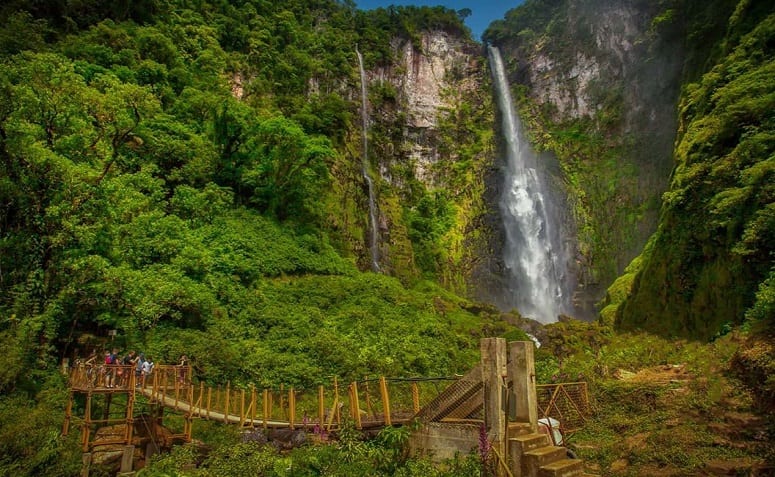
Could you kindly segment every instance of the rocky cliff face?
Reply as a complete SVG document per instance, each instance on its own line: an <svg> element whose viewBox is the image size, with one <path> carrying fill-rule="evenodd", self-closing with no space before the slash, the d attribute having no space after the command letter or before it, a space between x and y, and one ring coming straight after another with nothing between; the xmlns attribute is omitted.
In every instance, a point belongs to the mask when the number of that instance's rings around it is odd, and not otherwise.
<svg viewBox="0 0 775 477"><path fill-rule="evenodd" d="M394 61L389 65L371 69L368 73L371 123L369 134L373 166L378 173L381 254L385 270L403 279L411 279L431 273L443 283L458 292L476 295L471 277L478 256L487 255L485 216L488 210L484 177L489 173L492 159L492 107L485 61L478 43L441 31L424 32L416 40L400 39L393 40Z"/></svg>
<svg viewBox="0 0 775 477"><path fill-rule="evenodd" d="M393 185L397 185L393 168L397 163L410 164L413 170L412 176L429 188L444 185L439 171L434 171L434 165L440 161L448 164L457 159L457 154L440 156L441 137L440 122L460 105L460 98L480 95L482 90L482 59L477 45L441 31L424 32L418 45L407 39L395 39L392 44L396 59L393 65L372 71L372 81L391 84L396 90L396 101L391 105L382 104L377 110L377 120L392 123L401 129L402 140L399 150L380 158L380 170L383 178Z"/></svg>
<svg viewBox="0 0 775 477"><path fill-rule="evenodd" d="M682 54L680 44L669 44L652 29L652 22L659 11L649 2L634 0L620 2L600 1L569 1L554 18L562 23L544 36L518 36L516 41L510 43L512 53L521 66L516 79L530 86L528 94L536 103L550 106L549 118L558 123L571 119L594 118L607 107L607 96L614 92L622 95L626 120L622 125L625 132L634 132L637 125L649 124L656 125L661 124L660 119L670 121L669 127L663 127L667 134L674 133L673 129Z"/></svg>

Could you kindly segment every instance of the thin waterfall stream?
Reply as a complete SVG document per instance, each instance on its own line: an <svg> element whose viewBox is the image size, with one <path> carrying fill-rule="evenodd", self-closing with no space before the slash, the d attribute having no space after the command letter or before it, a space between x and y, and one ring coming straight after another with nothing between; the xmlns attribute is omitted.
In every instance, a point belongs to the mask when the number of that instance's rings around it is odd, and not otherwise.
<svg viewBox="0 0 775 477"><path fill-rule="evenodd" d="M359 65L361 84L362 106L361 110L362 122L363 149L362 158L362 174L367 184L368 192L369 218L370 241L369 245L371 254L371 262L372 271L376 272L380 271L379 261L378 234L378 230L376 204L373 181L369 174L368 151L368 130L369 120L367 98L367 80L361 53L357 48L355 49L357 56Z"/></svg>
<svg viewBox="0 0 775 477"><path fill-rule="evenodd" d="M568 296L563 291L563 278L567 275L558 235L554 231L558 226L548 211L551 198L545 180L538 168L537 158L524 136L519 119L515 111L501 55L496 47L489 46L488 50L502 121L502 130L507 146L507 159L500 205L505 231L505 239L503 259L508 271L509 281L507 302L524 316L546 323L557 321L559 314L568 311Z"/></svg>

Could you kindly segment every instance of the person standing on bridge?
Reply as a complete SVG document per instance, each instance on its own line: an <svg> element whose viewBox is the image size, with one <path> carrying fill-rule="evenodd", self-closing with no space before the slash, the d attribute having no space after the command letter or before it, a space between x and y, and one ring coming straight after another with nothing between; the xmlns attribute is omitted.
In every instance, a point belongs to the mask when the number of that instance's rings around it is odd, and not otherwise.
<svg viewBox="0 0 775 477"><path fill-rule="evenodd" d="M144 354L140 353L138 357L135 360L135 369L136 387L142 386L143 369L143 365L145 360L144 358Z"/></svg>
<svg viewBox="0 0 775 477"><path fill-rule="evenodd" d="M115 366L118 362L118 349L114 348L112 352L106 351L105 364L105 387L111 388L114 387L116 375L116 371Z"/></svg>
<svg viewBox="0 0 775 477"><path fill-rule="evenodd" d="M188 369L188 357L184 354L180 356L180 361L178 365L178 380L180 385L184 385L186 381L186 376Z"/></svg>
<svg viewBox="0 0 775 477"><path fill-rule="evenodd" d="M82 365L85 370L87 381L91 387L95 387L97 385L97 381L98 373L95 365L96 365L98 357L98 353L94 350L86 361Z"/></svg>
<svg viewBox="0 0 775 477"><path fill-rule="evenodd" d="M136 354L134 350L130 350L122 359L120 364L122 365L119 371L119 376L121 376L119 385L122 387L127 387L129 382L130 374L132 370L131 366L135 364Z"/></svg>
<svg viewBox="0 0 775 477"><path fill-rule="evenodd" d="M149 357L142 363L142 372L143 386L145 386L145 383L152 373L154 364L151 357Z"/></svg>

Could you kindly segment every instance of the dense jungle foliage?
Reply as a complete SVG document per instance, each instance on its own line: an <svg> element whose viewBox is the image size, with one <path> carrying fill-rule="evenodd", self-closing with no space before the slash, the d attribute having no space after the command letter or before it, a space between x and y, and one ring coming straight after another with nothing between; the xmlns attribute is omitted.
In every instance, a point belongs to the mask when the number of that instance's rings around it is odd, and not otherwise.
<svg viewBox="0 0 775 477"><path fill-rule="evenodd" d="M37 2L20 0L0 6L0 298L0 341L5 352L0 363L0 418L2 424L0 475L74 475L79 465L73 439L57 439L65 399L63 382L56 370L61 358L84 357L107 346L144 351L158 363L175 362L182 353L188 354L199 378L213 384L311 387L337 376L347 379L373 375L444 375L464 371L477 359L479 336L509 332L494 310L471 303L417 276L410 282L358 270L365 242L365 204L359 150L356 43L370 68L391 62L390 39L398 37L417 42L419 32L432 29L469 37L459 14L444 8L393 8L362 12L351 2L319 1L264 2ZM432 270L438 227L431 218L454 213L443 196L414 186L420 204L408 218L410 234L420 249L421 270Z"/></svg>
<svg viewBox="0 0 775 477"><path fill-rule="evenodd" d="M491 153L490 98L451 91L459 108L439 120L440 153L457 159L432 171L446 187L428 188L401 162L387 165L398 186L381 190L382 214L392 221L388 246L396 263L391 276L360 271L368 267L366 196L360 161L358 46L369 69L387 68L393 59L392 39L400 38L420 49L422 31L438 29L470 41L461 13L443 8L392 7L363 13L349 0L230 1L153 0L108 2L11 0L0 6L0 338L0 475L78 475L82 464L77 433L60 436L68 389L57 367L62 358L84 357L107 346L139 350L166 364L187 353L198 378L210 384L313 387L337 377L445 375L464 371L477 360L480 336L526 337L491 307L470 302L448 290L465 290L458 263L475 260L466 221L482 218L484 155ZM748 449L713 437L705 424L733 399L740 408L756 406L727 372L736 372L765 404L775 397L773 255L773 15L767 2L718 0L703 6L687 0L661 2L652 27L667 29L687 43L676 168L662 210L660 227L647 248L611 289L605 323L565 322L549 328L536 361L538 380L587 379L597 388L599 415L579 437L584 458L596 460L607 473L624 457L637 464L699 472L706 457L768 457L767 440ZM477 455L462 456L440 467L406 455L407 429L388 429L369 443L347 429L333 446L311 446L285 453L239 441L235 430L199 421L193 433L213 447L206 457L184 446L151 461L142 475L335 475L480 476L484 470ZM572 190L583 191L587 180L598 196L579 195L581 213L608 226L582 230L602 272L589 282L612 278L620 264L603 254L631 238L626 228L656 203L637 202L621 216L612 216L602 204L622 199L639 170L613 167L625 143L609 142L622 115L616 90L600 113L607 130L589 122L560 125L544 147L564 146L568 157L600 156L600 163L565 163ZM384 82L368 94L382 117L371 136L379 157L406 157L409 152L391 148L402 140L405 122L392 85ZM678 363L704 378L686 385L616 382L613 369ZM492 36L508 35L509 22L532 24L532 34L555 31L564 2L535 0L511 14ZM675 342L645 334L616 335L611 327L613 315L620 326L702 338L723 334L726 321L760 334L749 345L735 333L710 344ZM628 447L649 432L648 449ZM665 455L674 447L687 450L667 463Z"/></svg>
<svg viewBox="0 0 775 477"><path fill-rule="evenodd" d="M775 17L772 6L754 2L740 3L731 16L718 62L697 81L686 85L680 109L680 126L675 155L677 163L669 191L664 195L660 226L641 256L639 270L633 278L632 291L617 315L620 323L629 328L637 327L678 335L708 338L717 332L726 323L741 324L745 316L764 321L762 325L773 329L773 275L775 268L775 79L774 71ZM671 293L663 293L667 284Z"/></svg>

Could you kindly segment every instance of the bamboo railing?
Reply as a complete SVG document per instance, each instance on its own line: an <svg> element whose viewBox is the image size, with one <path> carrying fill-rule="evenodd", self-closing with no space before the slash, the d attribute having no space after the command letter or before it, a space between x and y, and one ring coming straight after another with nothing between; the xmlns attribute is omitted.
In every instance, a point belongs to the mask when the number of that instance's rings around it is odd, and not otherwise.
<svg viewBox="0 0 775 477"><path fill-rule="evenodd" d="M310 429L315 426L326 431L337 430L345 419L351 419L359 429L387 426L405 423L415 415L424 403L435 397L449 378L428 379L424 378L392 379L382 377L343 384L334 376L330 385L309 389L280 388L259 390L253 386L235 388L229 381L225 385L208 386L203 382L192 381L191 367L157 365L148 377L136 374L133 366L111 365L80 366L69 369L70 393L102 394L129 393L133 402L139 393L150 401L185 414L187 418L199 418L246 426L269 428ZM130 417L128 412L125 418L99 422L86 414L83 425L124 423ZM64 431L68 428L71 417L69 406ZM183 437L190 439L188 424Z"/></svg>
<svg viewBox="0 0 775 477"><path fill-rule="evenodd" d="M67 408L63 433L67 432L72 416L72 393L87 393L86 411L82 423L84 441L88 443L91 426L130 423L133 419L133 406L138 394L155 403L185 414L184 432L177 436L187 441L191 439L191 418L198 418L251 427L301 429L311 430L314 426L326 431L337 430L345 419L350 419L358 430L403 424L412 419L422 407L441 393L455 379L449 378L412 378L390 379L381 377L341 384L335 376L328 387L322 385L312 389L298 389L282 386L276 389L258 389L253 386L237 387L228 382L224 385L208 386L202 381L193 380L191 366L158 365L149 376L138 375L133 366L112 365L80 366L72 367L69 372L71 398ZM539 409L539 417L551 416L561 421L566 432L578 428L589 411L586 383L537 385ZM126 408L121 416L96 419L91 414L91 400L95 394L110 394L128 393ZM132 441L130 429L122 442Z"/></svg>

